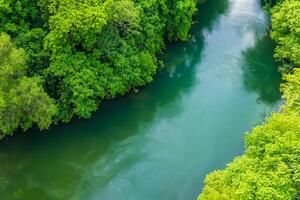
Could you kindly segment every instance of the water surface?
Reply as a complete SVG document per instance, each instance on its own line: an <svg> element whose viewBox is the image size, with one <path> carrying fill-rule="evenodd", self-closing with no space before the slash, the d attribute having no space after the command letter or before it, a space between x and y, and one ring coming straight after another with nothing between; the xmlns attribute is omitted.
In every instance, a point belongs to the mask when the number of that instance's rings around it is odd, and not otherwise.
<svg viewBox="0 0 300 200"><path fill-rule="evenodd" d="M263 12L258 0L209 0L199 8L199 13L195 18L196 23L192 31L190 42L171 43L162 57L165 63L165 68L160 70L153 83L141 89L140 93L120 98L103 104L101 110L88 120L76 120L66 125L60 125L43 132L32 130L25 134L19 134L0 142L0 199L7 200L13 199L32 200L137 200L182 200L195 199L201 190L205 176L211 171L222 168L236 156L243 153L243 141L244 133L260 122L277 107L280 96L279 90L280 76L277 72L275 63L272 57L274 45L268 37L266 32L269 26L268 18Z"/></svg>

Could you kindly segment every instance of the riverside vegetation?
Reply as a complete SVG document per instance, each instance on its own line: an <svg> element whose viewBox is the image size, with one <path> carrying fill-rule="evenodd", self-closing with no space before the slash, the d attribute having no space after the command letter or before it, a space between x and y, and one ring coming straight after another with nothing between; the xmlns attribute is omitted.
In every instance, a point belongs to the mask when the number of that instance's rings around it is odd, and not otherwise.
<svg viewBox="0 0 300 200"><path fill-rule="evenodd" d="M205 186L198 199L201 200L230 200L237 199L248 200L252 199L263 200L289 200L300 199L300 68L300 0L282 0L276 2L272 1L268 2L272 16L272 27L271 36L277 44L275 51L275 58L281 63L280 70L283 74L285 83L281 87L285 103L279 113L275 113L267 119L264 124L253 129L251 133L246 133L246 151L244 155L238 157L223 170L216 171L208 175L205 181Z"/></svg>
<svg viewBox="0 0 300 200"><path fill-rule="evenodd" d="M99 106L101 101L122 95L152 81L154 75L160 62L156 56L162 51L166 40L186 40L192 23L192 16L196 11L197 0L109 0L105 1L87 0L0 0L0 136L12 135L17 128L26 130L35 124L41 129L46 129L53 123L60 121L69 122L73 117L88 118ZM272 30L271 35L277 44L275 56L281 64L280 71L285 74L282 89L285 103L280 113L275 113L264 124L253 129L251 133L246 135L246 151L244 155L235 159L225 170L214 172L207 177L204 189L198 199L270 199L299 199L300 181L300 72L298 68L300 64L300 23L300 0L285 0L277 1L269 0L269 5L272 15Z"/></svg>
<svg viewBox="0 0 300 200"><path fill-rule="evenodd" d="M20 128L26 130L35 124L41 129L46 129L54 122L62 121L67 123L74 117L89 118L103 100L110 99L126 93L152 81L154 75L160 62L157 57L164 47L166 40L186 40L189 36L188 32L192 24L192 16L197 10L196 6L201 0L110 0L103 1L91 0L0 0L0 132L0 136L12 135L16 129Z"/></svg>

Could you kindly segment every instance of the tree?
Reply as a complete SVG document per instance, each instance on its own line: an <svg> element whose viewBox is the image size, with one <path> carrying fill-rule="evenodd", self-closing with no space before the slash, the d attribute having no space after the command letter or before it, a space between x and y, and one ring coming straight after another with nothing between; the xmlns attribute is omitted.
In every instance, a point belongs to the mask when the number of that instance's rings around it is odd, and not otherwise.
<svg viewBox="0 0 300 200"><path fill-rule="evenodd" d="M264 125L256 127L246 138L246 145L247 147L245 155L237 158L222 171L217 171L207 176L202 194L199 196L199 200L221 200L226 199L235 200L246 200L250 199L265 200L292 200L299 196L300 178L299 180L300 172L300 117L284 113L280 114L274 114Z"/></svg>
<svg viewBox="0 0 300 200"><path fill-rule="evenodd" d="M48 96L54 99L58 110L55 120L67 122L74 117L87 118L98 108L103 100L113 98L131 91L137 91L136 88L151 82L157 70L159 61L157 56L164 48L166 40L188 39L188 32L192 23L192 17L196 10L196 4L203 1L195 0L108 0L102 1L94 0L0 0L0 32L6 32L10 34L15 47L26 51L26 55L20 56L27 62L17 66L24 66L20 71L21 75L13 84L5 83L11 91L18 86L25 88L31 80L32 85L41 88L38 92L44 92L41 87L43 85ZM1 105L7 100L0 99Z"/></svg>
<svg viewBox="0 0 300 200"><path fill-rule="evenodd" d="M49 127L52 122L52 118L56 113L56 108L54 100L47 95L41 86L41 82L37 77L33 78L29 78L25 76L25 52L21 49L14 48L10 40L10 37L6 34L1 34L0 37L0 107L0 136L2 137L8 134L12 134L20 126L24 131L31 127L34 123L38 125L39 128L44 129Z"/></svg>
<svg viewBox="0 0 300 200"><path fill-rule="evenodd" d="M273 39L277 44L275 52L275 57L282 63L282 67L289 70L295 66L300 66L300 22L299 24L300 18L300 1L296 0L287 0L282 3L277 4L272 10L272 30L271 35Z"/></svg>

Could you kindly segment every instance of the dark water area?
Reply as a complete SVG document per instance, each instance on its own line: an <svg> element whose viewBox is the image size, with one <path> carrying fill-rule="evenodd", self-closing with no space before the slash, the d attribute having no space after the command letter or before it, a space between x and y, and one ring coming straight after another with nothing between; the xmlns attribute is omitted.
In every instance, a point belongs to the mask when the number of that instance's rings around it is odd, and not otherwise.
<svg viewBox="0 0 300 200"><path fill-rule="evenodd" d="M211 171L224 168L234 157L244 152L244 133L263 121L265 117L278 108L280 97L279 86L281 78L277 70L277 65L273 59L274 44L267 35L269 20L261 8L260 0L210 0L199 7L199 13L195 18L196 23L193 28L190 41L169 44L166 51L162 56L165 67L158 72L153 83L146 86L137 94L131 94L103 104L101 109L89 120L77 120L53 127L49 130L41 132L34 130L5 139L0 142L0 199L7 200L13 199L32 200L161 200L180 200L195 199L201 190L205 176Z"/></svg>

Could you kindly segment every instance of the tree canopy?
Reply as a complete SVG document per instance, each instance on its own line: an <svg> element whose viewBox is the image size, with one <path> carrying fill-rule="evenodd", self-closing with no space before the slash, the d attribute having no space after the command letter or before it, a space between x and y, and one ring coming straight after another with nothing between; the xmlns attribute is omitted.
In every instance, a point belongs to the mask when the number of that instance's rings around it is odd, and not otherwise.
<svg viewBox="0 0 300 200"><path fill-rule="evenodd" d="M5 34L1 34L0 37L0 138L8 134L12 134L14 130L20 127L25 130L32 126L33 123L37 124L39 128L44 129L48 127L52 123L52 119L56 112L56 106L54 100L49 97L41 85L41 80L37 77L27 77L25 73L26 69L25 60L25 54L24 50L13 47L9 36Z"/></svg>
<svg viewBox="0 0 300 200"><path fill-rule="evenodd" d="M203 0L106 0L102 1L96 0L0 0L0 33L7 33L12 39L12 46L19 49L17 57L24 60L18 67L23 67L22 76L18 82L18 87L8 86L11 96L16 95L20 98L26 98L17 95L20 89L30 91L25 94L33 99L40 95L45 99L34 105L41 109L49 108L49 116L43 120L35 118L33 122L39 122L41 128L47 127L54 115L53 121L68 121L74 117L87 118L98 108L103 100L113 98L131 91L152 81L160 62L156 57L164 48L166 40L185 40L189 38L189 30L192 24L192 16L197 10L196 6ZM26 129L31 126L31 122L24 124L16 120L14 125L10 127L8 132L12 132L19 125ZM22 113L31 103L16 106L16 113ZM7 124L2 117L0 123ZM0 99L0 106L5 101Z"/></svg>
<svg viewBox="0 0 300 200"><path fill-rule="evenodd" d="M300 1L296 0L287 0L283 2L276 5L272 10L272 29L271 36L276 43L277 43L277 47L275 51L275 57L282 63L282 67L289 70L294 67L299 67L300 65L300 13Z"/></svg>

